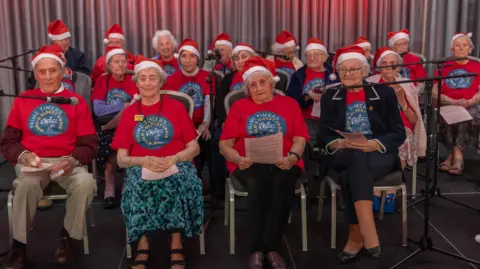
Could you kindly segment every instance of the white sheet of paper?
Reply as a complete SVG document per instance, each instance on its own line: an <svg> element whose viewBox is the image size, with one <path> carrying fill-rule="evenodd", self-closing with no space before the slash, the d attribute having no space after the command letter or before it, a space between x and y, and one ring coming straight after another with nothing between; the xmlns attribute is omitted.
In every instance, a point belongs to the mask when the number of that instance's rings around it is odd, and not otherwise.
<svg viewBox="0 0 480 269"><path fill-rule="evenodd" d="M449 105L447 106L442 106L440 110L440 114L445 121L449 125L465 121L468 121L473 119L472 117L465 108L460 106L454 105Z"/></svg>
<svg viewBox="0 0 480 269"><path fill-rule="evenodd" d="M21 171L24 172L36 172L43 171L47 169L53 165L54 164L48 163L42 163L42 166L39 168L23 166L22 167Z"/></svg>
<svg viewBox="0 0 480 269"><path fill-rule="evenodd" d="M255 138L245 138L245 143L246 157L250 159L255 163L270 164L274 164L283 157L283 133L280 132L273 135Z"/></svg>
<svg viewBox="0 0 480 269"><path fill-rule="evenodd" d="M321 111L320 105L320 101L318 102L314 102L312 109L311 116L318 117L320 117Z"/></svg>
<svg viewBox="0 0 480 269"><path fill-rule="evenodd" d="M179 172L179 170L177 166L175 165L173 165L163 172L158 173L156 172L151 171L151 170L146 168L142 168L142 179L145 180L160 180L166 178Z"/></svg>

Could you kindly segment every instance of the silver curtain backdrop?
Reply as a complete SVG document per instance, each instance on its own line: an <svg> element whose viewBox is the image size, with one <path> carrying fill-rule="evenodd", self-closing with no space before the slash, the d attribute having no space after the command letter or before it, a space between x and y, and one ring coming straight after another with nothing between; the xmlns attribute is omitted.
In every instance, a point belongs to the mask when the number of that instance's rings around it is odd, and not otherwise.
<svg viewBox="0 0 480 269"><path fill-rule="evenodd" d="M84 51L91 64L105 51L103 40L106 29L115 23L119 23L125 32L129 51L150 56L155 55L151 45L151 38L157 29L169 29L180 40L189 36L199 42L201 52L205 52L216 35L222 31L230 34L234 42L248 42L259 50L268 51L277 33L284 29L291 31L298 39L300 47L304 47L308 38L313 36L323 39L328 48L332 52L342 46L351 44L357 36L363 35L368 37L375 48L387 45L387 33L405 28L410 29L412 50L423 54L429 59L450 55L449 48L450 37L457 31L470 31L474 33L474 43L479 45L480 37L479 24L480 1L469 0L213 0L0 0L0 59L38 48L49 42L47 35L47 25L52 20L61 19L68 25L73 36L72 45ZM0 89L4 89L6 93L13 93L13 71L0 69ZM3 130L12 102L11 98L0 98L0 131ZM18 59L21 68L30 69L30 55ZM26 74L22 72L19 74L21 91L25 88ZM479 52L478 47L473 53L478 56ZM0 64L10 66L9 61Z"/></svg>

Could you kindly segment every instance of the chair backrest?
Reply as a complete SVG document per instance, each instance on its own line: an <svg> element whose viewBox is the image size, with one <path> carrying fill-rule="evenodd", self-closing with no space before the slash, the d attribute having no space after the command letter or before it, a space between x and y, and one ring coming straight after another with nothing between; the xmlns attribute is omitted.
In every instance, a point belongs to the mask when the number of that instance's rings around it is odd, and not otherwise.
<svg viewBox="0 0 480 269"><path fill-rule="evenodd" d="M92 108L92 103L90 100L91 98L92 80L88 75L78 72L74 72L73 77L73 81L75 89L75 92L79 94L84 98L88 105L91 110Z"/></svg>
<svg viewBox="0 0 480 269"><path fill-rule="evenodd" d="M479 58L472 56L468 56L469 59L480 63L480 58Z"/></svg>
<svg viewBox="0 0 480 269"><path fill-rule="evenodd" d="M423 55L418 53L412 52L408 52L411 53L413 55L414 55L420 58L421 61L426 61L426 57ZM426 68L426 64L423 64L423 67Z"/></svg>
<svg viewBox="0 0 480 269"><path fill-rule="evenodd" d="M237 91L232 91L226 95L225 100L224 98L224 103L226 114L228 114L230 109L234 102L246 97L245 92L242 90L235 90ZM285 96L285 93L277 89L274 89L274 94L276 95Z"/></svg>
<svg viewBox="0 0 480 269"><path fill-rule="evenodd" d="M190 117L191 118L192 118L194 109L194 102L192 98L188 95L184 93L178 91L166 90L161 90L160 93L162 95L167 95L171 98L180 101L185 107Z"/></svg>
<svg viewBox="0 0 480 269"><path fill-rule="evenodd" d="M278 89L280 90L284 92L285 92L288 87L289 83L290 83L291 75L285 71L280 69L276 69L277 76L279 74L280 79L279 84L284 85L285 85L285 89ZM284 81L286 78L286 82ZM280 83L283 82L285 83Z"/></svg>

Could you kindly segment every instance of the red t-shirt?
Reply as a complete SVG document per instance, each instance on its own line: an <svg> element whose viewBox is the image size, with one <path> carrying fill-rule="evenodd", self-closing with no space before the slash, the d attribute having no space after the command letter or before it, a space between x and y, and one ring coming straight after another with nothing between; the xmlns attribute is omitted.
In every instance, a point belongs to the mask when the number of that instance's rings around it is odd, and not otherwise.
<svg viewBox="0 0 480 269"><path fill-rule="evenodd" d="M222 71L223 73L224 69L225 66L228 70L224 73L229 73L233 71L231 60L229 60L226 64L218 63L215 65L214 70L218 71Z"/></svg>
<svg viewBox="0 0 480 269"><path fill-rule="evenodd" d="M296 69L292 61L285 62L285 61L280 60L277 58L276 57L274 61L275 64L275 68L278 69L282 70L286 72L290 75L292 75L296 70Z"/></svg>
<svg viewBox="0 0 480 269"><path fill-rule="evenodd" d="M139 93L138 89L136 85L132 80L132 75L126 74L123 81L118 81L114 79L112 75L105 74L99 77L96 82L91 96L92 100L100 100L104 101L109 105L119 103L126 103L131 101L134 95ZM108 81L108 90L107 87L107 79Z"/></svg>
<svg viewBox="0 0 480 269"><path fill-rule="evenodd" d="M255 104L251 98L244 98L235 102L232 107L226 118L220 140L235 139L234 149L242 156L246 156L244 139L246 138L266 136L281 132L283 133L283 153L286 157L293 144L293 137L304 137L307 141L309 138L308 131L299 106L295 100L289 97L281 96L275 96L272 101L261 104ZM237 168L236 164L227 161L227 168L232 173ZM303 169L303 161L300 159L297 165Z"/></svg>
<svg viewBox="0 0 480 269"><path fill-rule="evenodd" d="M414 128L413 124L409 122L406 116L404 111L402 109L399 102L399 107L400 115L402 119L402 121L404 125L404 127L410 129L413 133ZM410 110L414 110L413 109L409 103L406 97L405 100L406 101L408 106ZM380 77L379 83L383 83L385 82L382 77L381 79Z"/></svg>
<svg viewBox="0 0 480 269"><path fill-rule="evenodd" d="M366 101L365 92L362 88L362 90L357 92L353 92L347 91L346 96L346 125L344 131L353 133L372 134L366 106Z"/></svg>
<svg viewBox="0 0 480 269"><path fill-rule="evenodd" d="M456 100L461 99L470 99L478 92L479 82L479 77L478 76L474 77L470 77L458 78L446 79L442 81L442 86L441 93L448 97ZM450 76L468 73L476 73L480 72L480 63L470 60L467 63L462 65L455 62L450 62L446 63L442 71L442 76ZM435 75L438 76L438 70L436 70Z"/></svg>
<svg viewBox="0 0 480 269"><path fill-rule="evenodd" d="M208 72L204 70L200 69L198 73L194 76L188 76L184 75L182 71L176 72L173 75L169 76L163 88L163 89L167 90L171 90L183 92L192 97L194 104L194 108L193 121L195 124L199 124L203 122L204 114L204 107L205 97L210 94L210 86L207 82ZM215 85L215 81L213 81L213 85Z"/></svg>
<svg viewBox="0 0 480 269"><path fill-rule="evenodd" d="M172 75L174 73L179 70L179 64L177 59L173 57L173 58L167 61L162 60L162 67L165 72L167 75L168 76Z"/></svg>
<svg viewBox="0 0 480 269"><path fill-rule="evenodd" d="M197 132L183 104L176 100L166 97L162 97L161 101L149 106L144 105L139 102L125 109L122 115L111 145L112 149L117 150L121 148L129 150L129 156L149 156L164 157L173 155L185 149L186 144L197 138ZM144 115L143 121L135 121L135 115Z"/></svg>
<svg viewBox="0 0 480 269"><path fill-rule="evenodd" d="M18 129L22 131L21 143L25 149L35 153L40 157L58 157L71 155L75 147L78 137L87 135L96 134L89 108L85 100L78 94L64 89L60 92L53 94L46 94L40 88L22 92L21 96L31 96L48 97L46 96L76 97L80 102L76 105L47 103L41 100L33 99L15 98L7 123L7 126Z"/></svg>
<svg viewBox="0 0 480 269"><path fill-rule="evenodd" d="M101 76L101 75L105 73L106 63L106 55L104 55L97 59L91 74L92 82L95 83L97 78ZM134 68L134 63L135 59L133 55L129 53L127 53L128 57L127 62L127 69L129 70L133 70Z"/></svg>
<svg viewBox="0 0 480 269"><path fill-rule="evenodd" d="M241 90L243 89L244 84L244 80L243 80L241 72L235 72L235 73L233 76L232 81L230 87L230 91Z"/></svg>
<svg viewBox="0 0 480 269"><path fill-rule="evenodd" d="M427 77L427 74L423 66L424 65L419 64L417 65L413 65L402 67L401 71L400 72L403 78L404 77L413 80ZM414 63L422 61L420 58L415 55L410 53L406 53L403 57L403 60L405 64L412 63ZM418 83L414 83L415 87Z"/></svg>
<svg viewBox="0 0 480 269"><path fill-rule="evenodd" d="M325 85L325 73L324 71L320 72L316 72L308 68L306 70L306 75L303 87L303 91L302 92L303 94L307 94L310 90L317 87L321 87ZM307 119L319 119L319 118L311 115L312 111L313 104L308 107L303 109L302 108L303 117Z"/></svg>

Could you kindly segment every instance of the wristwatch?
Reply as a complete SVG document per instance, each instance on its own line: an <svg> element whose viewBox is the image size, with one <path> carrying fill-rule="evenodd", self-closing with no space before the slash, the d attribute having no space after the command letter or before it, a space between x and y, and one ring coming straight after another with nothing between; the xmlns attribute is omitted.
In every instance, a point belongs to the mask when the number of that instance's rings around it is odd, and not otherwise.
<svg viewBox="0 0 480 269"><path fill-rule="evenodd" d="M301 158L299 154L291 151L286 154L288 155L294 155L296 158L297 159L295 163L297 163Z"/></svg>
<svg viewBox="0 0 480 269"><path fill-rule="evenodd" d="M406 105L402 106L402 111L404 112L408 111L409 107L407 103Z"/></svg>

